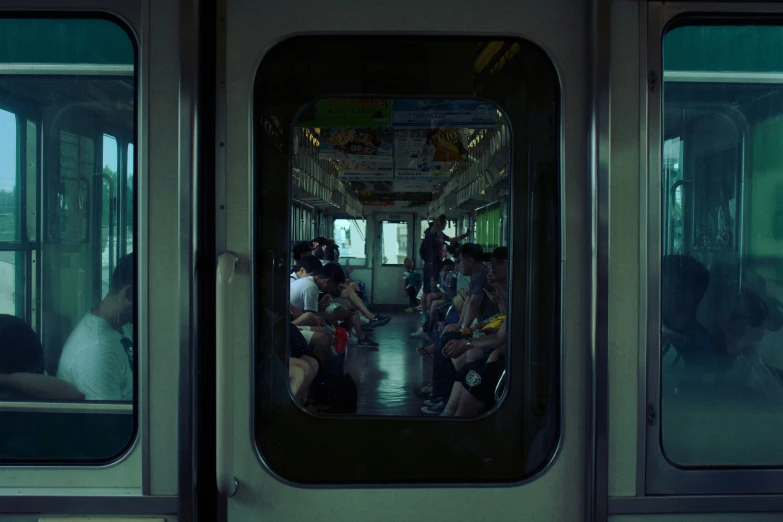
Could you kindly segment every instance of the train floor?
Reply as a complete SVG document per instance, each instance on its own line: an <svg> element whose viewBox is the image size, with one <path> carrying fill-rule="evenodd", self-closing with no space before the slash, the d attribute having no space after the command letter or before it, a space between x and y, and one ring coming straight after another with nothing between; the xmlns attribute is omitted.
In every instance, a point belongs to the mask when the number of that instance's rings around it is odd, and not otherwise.
<svg viewBox="0 0 783 522"><path fill-rule="evenodd" d="M420 416L424 399L414 394L413 389L431 381L432 361L431 357L422 357L416 352L416 348L426 345L426 341L418 338L411 338L410 334L417 330L422 324L419 313L383 313L392 317L391 323L372 331L371 337L380 345L377 351L368 351L352 342L349 346L344 370L355 380L358 390L357 415L403 416Z"/></svg>

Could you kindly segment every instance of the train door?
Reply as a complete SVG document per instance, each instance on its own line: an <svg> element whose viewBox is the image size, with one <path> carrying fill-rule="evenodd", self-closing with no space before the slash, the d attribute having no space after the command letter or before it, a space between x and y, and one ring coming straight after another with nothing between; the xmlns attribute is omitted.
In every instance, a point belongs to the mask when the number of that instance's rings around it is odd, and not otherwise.
<svg viewBox="0 0 783 522"><path fill-rule="evenodd" d="M391 6L370 4L228 2L226 16L225 92L219 93L226 147L216 206L226 227L217 229L217 244L226 246L217 265L217 482L231 522L304 519L383 520L499 519L578 520L586 518L588 447L590 230L586 143L589 12L584 2L561 0L555 4L424 4L407 0ZM397 129L407 123L427 133L414 133L424 152L439 139L445 156L463 166L441 166L434 174L418 156L414 174L427 173L425 187L434 176L442 196L431 202L433 189L419 191L431 217L468 205L499 180L509 180L509 315L508 373L494 379L485 399L497 405L479 418L357 416L349 414L315 414L298 406L289 388L292 333L288 326L290 211L294 186L338 209L342 220L367 220L365 230L381 225L373 240L391 233L390 252L379 246L369 252L383 277L373 276L375 300L398 283L400 267L382 266L411 254L415 243L400 238L414 235L413 211L397 217L367 214L361 195L346 188L344 174L357 172L382 184L419 181L399 175ZM507 259L473 253L471 266L504 264ZM473 374L460 390L481 385L481 377ZM531 391L523 376L528 372L539 376ZM322 289L331 291L327 280L315 278ZM390 366L378 372L402 371Z"/></svg>
<svg viewBox="0 0 783 522"><path fill-rule="evenodd" d="M404 262L406 258L412 258L418 242L413 240L413 214L379 214L373 214L373 220L375 224L375 238L373 273L372 302L381 305L408 305L407 296L403 293L401 280L404 269Z"/></svg>
<svg viewBox="0 0 783 522"><path fill-rule="evenodd" d="M187 308L190 281L178 292L181 262L180 231L179 209L189 216L190 172L186 161L182 183L178 183L178 124L189 137L188 104L178 113L178 85L188 92L189 80L180 83L178 31L180 11L176 2L122 1L109 3L79 0L54 3L44 1L4 2L0 14L0 135L0 311L2 324L0 374L0 520L43 520L72 515L137 515L174 520L178 511L178 421L190 421L178 415L178 343L189 341L186 319L180 322L178 301Z"/></svg>
<svg viewBox="0 0 783 522"><path fill-rule="evenodd" d="M611 255L609 287L620 290L609 304L608 379L599 367L596 378L610 391L606 426L608 459L608 508L610 520L772 520L781 516L781 360L780 196L781 74L783 67L773 51L783 42L780 4L669 2L617 5L612 17L612 112Z"/></svg>

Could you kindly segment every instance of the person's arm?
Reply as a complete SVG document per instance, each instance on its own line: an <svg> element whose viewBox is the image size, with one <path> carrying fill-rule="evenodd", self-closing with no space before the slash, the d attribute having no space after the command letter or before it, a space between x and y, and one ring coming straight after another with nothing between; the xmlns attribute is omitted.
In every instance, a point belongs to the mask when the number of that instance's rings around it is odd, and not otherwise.
<svg viewBox="0 0 783 522"><path fill-rule="evenodd" d="M303 304L304 312L312 312L317 314L319 310L319 292L317 286L309 286L303 294Z"/></svg>
<svg viewBox="0 0 783 522"><path fill-rule="evenodd" d="M489 349L502 349L505 354L506 338L506 327L507 321L506 320L496 334L490 335L475 339L463 339L451 340L443 347L442 351L443 355L449 358L456 358L462 355L468 350L467 343L471 342L472 348L484 350Z"/></svg>
<svg viewBox="0 0 783 522"><path fill-rule="evenodd" d="M469 328L476 316L480 305L481 300L481 296L470 296L462 305L460 312L459 322L447 325L444 329L444 332L454 332L463 329Z"/></svg>
<svg viewBox="0 0 783 522"><path fill-rule="evenodd" d="M38 400L77 401L84 401L85 395L72 385L64 380L55 377L39 374L19 372L21 373L4 374L0 375L0 388L12 389L27 398Z"/></svg>
<svg viewBox="0 0 783 522"><path fill-rule="evenodd" d="M478 315L482 298L479 294L478 296L471 296L467 304L463 306L463 312L461 319L461 328L464 329L470 328L474 320Z"/></svg>
<svg viewBox="0 0 783 522"><path fill-rule="evenodd" d="M291 319L295 319L301 316L302 312L295 306L293 304L289 304L289 307Z"/></svg>
<svg viewBox="0 0 783 522"><path fill-rule="evenodd" d="M490 301L498 306L500 313L505 314L507 313L507 304L500 291L497 287L493 287L492 290L484 289L484 290Z"/></svg>

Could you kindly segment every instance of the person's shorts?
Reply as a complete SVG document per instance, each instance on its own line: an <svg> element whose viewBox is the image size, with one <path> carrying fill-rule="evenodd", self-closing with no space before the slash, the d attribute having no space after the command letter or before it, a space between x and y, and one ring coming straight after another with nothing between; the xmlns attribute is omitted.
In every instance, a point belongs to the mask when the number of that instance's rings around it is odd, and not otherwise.
<svg viewBox="0 0 783 522"><path fill-rule="evenodd" d="M312 327L306 326L304 327L298 327L299 331L306 341L308 345L309 346L314 333L311 328Z"/></svg>
<svg viewBox="0 0 783 522"><path fill-rule="evenodd" d="M506 368L505 359L488 363L485 358L465 364L457 375L457 379L469 393L486 405L490 406L495 404L495 390L503 372Z"/></svg>

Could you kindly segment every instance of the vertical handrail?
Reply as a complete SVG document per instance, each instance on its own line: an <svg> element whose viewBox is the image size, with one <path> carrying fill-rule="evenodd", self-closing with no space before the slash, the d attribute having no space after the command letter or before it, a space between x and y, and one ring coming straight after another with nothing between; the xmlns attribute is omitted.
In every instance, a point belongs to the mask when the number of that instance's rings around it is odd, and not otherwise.
<svg viewBox="0 0 783 522"><path fill-rule="evenodd" d="M505 382L507 375L507 371L504 369L501 375L495 388L495 392L494 393L496 404L499 404L501 399L502 393L502 386Z"/></svg>
<svg viewBox="0 0 783 522"><path fill-rule="evenodd" d="M230 339L229 286L238 263L238 257L232 253L226 252L219 256L217 265L216 282L216 444L216 470L218 491L227 498L236 494L239 484L233 473L233 392L234 360L233 347Z"/></svg>

